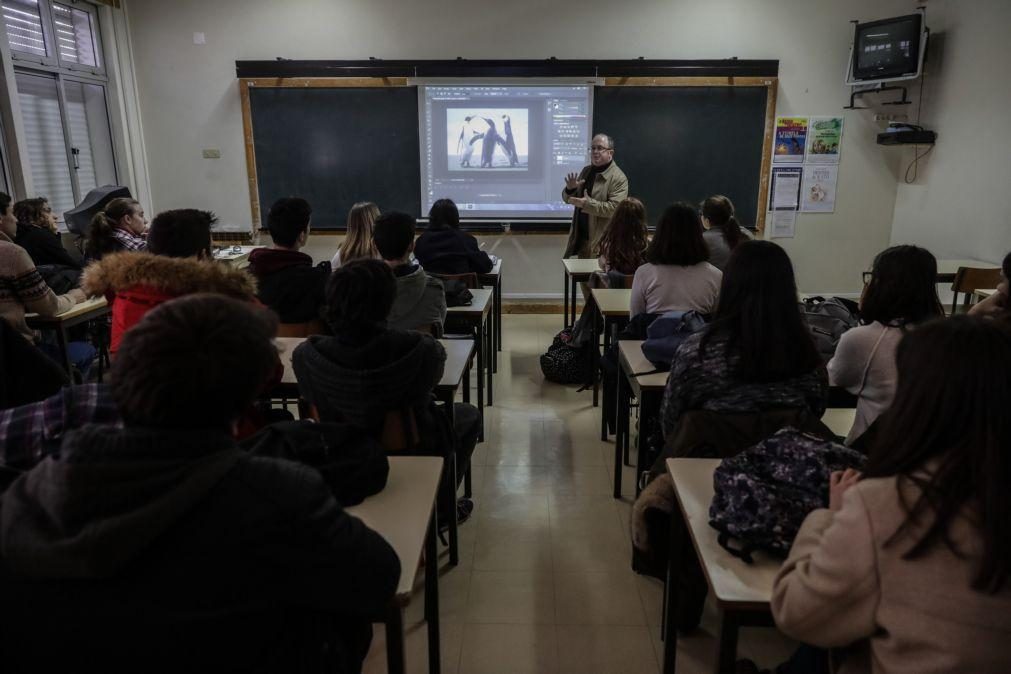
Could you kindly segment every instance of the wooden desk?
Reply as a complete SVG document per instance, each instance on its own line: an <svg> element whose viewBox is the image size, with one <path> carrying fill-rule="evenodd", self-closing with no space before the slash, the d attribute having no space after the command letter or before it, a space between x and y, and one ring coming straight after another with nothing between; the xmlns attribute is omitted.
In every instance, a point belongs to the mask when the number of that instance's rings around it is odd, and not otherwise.
<svg viewBox="0 0 1011 674"><path fill-rule="evenodd" d="M450 307L447 311L447 322L451 319L465 323L472 330L476 348L477 366L477 386L478 406L483 412L484 404L484 391L485 373L487 373L487 403L490 407L493 403L493 348L485 347L493 347L491 325L488 319L491 312L493 289L480 288L471 290L473 296L472 305L466 306Z"/></svg>
<svg viewBox="0 0 1011 674"><path fill-rule="evenodd" d="M235 251L236 246L226 246L212 252L215 260L240 268L248 267L248 258L250 254L257 246L237 246L238 252Z"/></svg>
<svg viewBox="0 0 1011 674"><path fill-rule="evenodd" d="M977 289L973 292L977 299L977 301L982 301L997 293L997 289L994 288L990 289Z"/></svg>
<svg viewBox="0 0 1011 674"><path fill-rule="evenodd" d="M651 372L657 368L642 354L642 340L619 340L619 362L621 370L618 377L617 405L613 497L621 498L621 475L623 459L628 463L630 398L632 394L639 402L640 431L638 437L636 471L636 497L639 493L639 479L644 471L648 470L646 432L653 417L658 414L669 374L667 370L637 377L633 374Z"/></svg>
<svg viewBox="0 0 1011 674"><path fill-rule="evenodd" d="M713 497L713 472L720 463L719 459L678 459L667 459L667 469L673 481L678 506L690 533L693 548L703 570L710 592L721 615L721 627L717 641L718 653L716 672L733 672L736 660L737 633L740 626L772 624L769 609L774 579L781 565L781 561L762 553L754 553L754 564L748 564L732 555L719 545L716 530L709 526L709 507ZM664 612L664 674L674 674L676 665L677 633L675 622L677 579L681 563L678 546L672 544L665 591Z"/></svg>
<svg viewBox="0 0 1011 674"><path fill-rule="evenodd" d="M937 261L937 283L950 283L954 281L958 269L962 267L988 269L998 268L999 265L974 259L943 259Z"/></svg>
<svg viewBox="0 0 1011 674"><path fill-rule="evenodd" d="M68 328L102 317L110 313L111 309L105 297L97 297L77 304L65 312L52 316L42 316L36 313L26 313L25 318L26 324L33 329L51 329L56 332L58 343L63 359L63 365L67 373L71 375L72 369L67 349L68 339L66 332ZM99 381L102 377L102 353L99 357ZM100 347L104 354L105 345Z"/></svg>
<svg viewBox="0 0 1011 674"><path fill-rule="evenodd" d="M618 326L628 321L630 312L631 290L627 289L606 289L592 288L590 293L597 310L603 320L604 343L603 347L606 352L612 340L612 331L616 333ZM599 384L598 380L599 358L594 358L591 364L591 379L593 386L593 405L597 407L599 396ZM599 338L596 332L597 320L592 320L591 325L591 337L594 350L598 349ZM602 417L601 441L607 441L606 426Z"/></svg>
<svg viewBox="0 0 1011 674"><path fill-rule="evenodd" d="M844 438L848 435L853 425L855 418L855 408L829 408L825 412L821 420L833 433Z"/></svg>
<svg viewBox="0 0 1011 674"><path fill-rule="evenodd" d="M389 457L389 478L383 491L364 500L361 504L346 509L348 513L358 518L386 539L400 560L401 572L394 601L385 620L388 664L388 672L402 674L405 669L403 611L410 601L423 549L425 558L425 617L428 629L429 673L440 672L440 654L438 588L438 557L436 543L436 527L434 505L441 477L443 460L437 457Z"/></svg>
<svg viewBox="0 0 1011 674"><path fill-rule="evenodd" d="M576 289L579 283L587 282L592 273L601 270L597 259L583 258L585 259L563 259L564 275L564 297L563 328L571 327L576 321ZM571 308L571 321L570 318L570 306Z"/></svg>
<svg viewBox="0 0 1011 674"><path fill-rule="evenodd" d="M496 354L502 350L502 294L501 281L502 259L498 257L491 271L485 274L478 274L479 283L483 286L490 286L493 290L494 337ZM497 354L493 361L494 369L497 373Z"/></svg>

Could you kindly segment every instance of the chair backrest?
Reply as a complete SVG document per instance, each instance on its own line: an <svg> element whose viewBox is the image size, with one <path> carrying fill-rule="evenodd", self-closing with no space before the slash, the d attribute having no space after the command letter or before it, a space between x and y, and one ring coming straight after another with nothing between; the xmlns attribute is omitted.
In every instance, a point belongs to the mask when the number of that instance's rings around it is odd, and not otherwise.
<svg viewBox="0 0 1011 674"><path fill-rule="evenodd" d="M973 292L978 289L995 288L1001 281L1001 270L997 268L984 269L980 268L960 267L957 271L952 287L953 294L952 305L952 314L957 313L958 297L959 293L963 293L963 307L968 307L972 302Z"/></svg>
<svg viewBox="0 0 1011 674"><path fill-rule="evenodd" d="M402 453L417 450L421 445L421 439L416 416L413 409L407 407L387 411L380 437L380 443L388 453Z"/></svg>
<svg viewBox="0 0 1011 674"><path fill-rule="evenodd" d="M481 287L476 273L472 272L461 274L429 274L432 276L440 279L444 281L451 280L456 280L463 281L468 289L476 289Z"/></svg>
<svg viewBox="0 0 1011 674"><path fill-rule="evenodd" d="M307 337L311 335L323 334L327 333L321 320L316 319L311 321L303 323L279 323L277 333L277 337Z"/></svg>
<svg viewBox="0 0 1011 674"><path fill-rule="evenodd" d="M442 338L443 334L443 328L441 324L437 323L432 323L432 324L420 326L414 329L414 331L430 335L437 339Z"/></svg>

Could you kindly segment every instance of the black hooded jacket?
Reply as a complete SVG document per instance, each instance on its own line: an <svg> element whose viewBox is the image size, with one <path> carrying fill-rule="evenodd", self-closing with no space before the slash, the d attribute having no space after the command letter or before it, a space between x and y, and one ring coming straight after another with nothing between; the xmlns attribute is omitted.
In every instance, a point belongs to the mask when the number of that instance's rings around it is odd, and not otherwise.
<svg viewBox="0 0 1011 674"><path fill-rule="evenodd" d="M327 260L314 267L310 256L297 251L268 248L257 248L250 253L248 270L258 279L258 298L277 313L281 323L304 323L320 318L320 308L325 304L325 286L332 270Z"/></svg>

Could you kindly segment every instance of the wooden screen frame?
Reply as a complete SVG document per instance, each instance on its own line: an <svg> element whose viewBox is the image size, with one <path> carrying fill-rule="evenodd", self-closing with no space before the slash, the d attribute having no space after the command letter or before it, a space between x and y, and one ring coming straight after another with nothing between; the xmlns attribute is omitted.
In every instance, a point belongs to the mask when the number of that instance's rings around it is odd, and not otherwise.
<svg viewBox="0 0 1011 674"><path fill-rule="evenodd" d="M756 212L756 230L764 234L772 160L772 147L775 128L776 101L778 86L778 77L718 77L707 76L699 77L604 77L604 87L712 87L716 86L765 87L767 94L758 201ZM250 203L254 235L261 222L249 90L256 87L267 88L302 88L311 87L326 88L349 87L404 87L409 86L407 77L336 77L332 78L239 78L239 85Z"/></svg>

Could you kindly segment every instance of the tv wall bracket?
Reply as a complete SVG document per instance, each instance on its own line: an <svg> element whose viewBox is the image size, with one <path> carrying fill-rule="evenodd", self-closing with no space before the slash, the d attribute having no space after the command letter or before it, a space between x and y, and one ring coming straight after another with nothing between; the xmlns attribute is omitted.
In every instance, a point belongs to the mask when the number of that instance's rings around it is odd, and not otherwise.
<svg viewBox="0 0 1011 674"><path fill-rule="evenodd" d="M858 88L854 87L851 92L849 105L843 107L846 109L870 109L866 106L860 106L856 105L856 100L867 94L874 93L879 93L887 91L901 91L902 95L900 99L895 101L887 101L880 104L883 105L908 105L912 103L908 98L908 90L906 86L892 85L887 86L883 83L879 83L875 85L867 88Z"/></svg>

